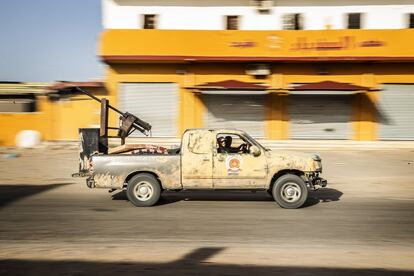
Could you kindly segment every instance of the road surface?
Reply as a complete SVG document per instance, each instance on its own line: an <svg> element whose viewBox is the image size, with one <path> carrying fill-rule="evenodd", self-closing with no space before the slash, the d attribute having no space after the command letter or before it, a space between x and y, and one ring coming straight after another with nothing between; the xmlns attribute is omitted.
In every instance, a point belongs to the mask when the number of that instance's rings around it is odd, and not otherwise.
<svg viewBox="0 0 414 276"><path fill-rule="evenodd" d="M21 151L18 158L0 159L0 275L20 274L111 275L115 273L181 275L254 275L261 274L284 275L379 275L414 275L414 150L362 151L318 151L323 158L324 175L329 181L328 188L312 193L304 208L293 210L280 209L265 192L200 192L166 193L158 206L147 208L135 208L127 201L124 192L110 194L105 190L92 190L87 188L83 180L69 177L77 168L77 150L72 148L49 148Z"/></svg>

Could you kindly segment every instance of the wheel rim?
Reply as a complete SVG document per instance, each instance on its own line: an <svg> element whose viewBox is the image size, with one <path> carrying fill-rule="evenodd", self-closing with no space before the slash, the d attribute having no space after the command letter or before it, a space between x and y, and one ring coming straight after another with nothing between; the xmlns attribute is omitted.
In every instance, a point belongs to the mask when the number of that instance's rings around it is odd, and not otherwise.
<svg viewBox="0 0 414 276"><path fill-rule="evenodd" d="M134 189L134 193L137 199L138 199L141 201L145 201L149 200L152 196L154 191L153 192L153 188L150 183L145 181L141 181L136 185Z"/></svg>
<svg viewBox="0 0 414 276"><path fill-rule="evenodd" d="M280 194L283 200L284 200L291 203L299 200L301 196L301 190L299 185L297 184L292 182L288 182L288 183L283 184L282 188L281 186Z"/></svg>

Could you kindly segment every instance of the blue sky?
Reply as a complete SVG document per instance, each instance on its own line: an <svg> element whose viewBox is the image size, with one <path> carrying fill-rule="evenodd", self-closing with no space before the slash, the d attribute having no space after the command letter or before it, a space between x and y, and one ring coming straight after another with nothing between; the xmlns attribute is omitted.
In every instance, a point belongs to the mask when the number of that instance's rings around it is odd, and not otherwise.
<svg viewBox="0 0 414 276"><path fill-rule="evenodd" d="M100 0L0 0L0 81L45 81L64 80L83 81L94 78L101 77L103 73L103 66L99 61L97 55L97 40L102 29Z"/></svg>

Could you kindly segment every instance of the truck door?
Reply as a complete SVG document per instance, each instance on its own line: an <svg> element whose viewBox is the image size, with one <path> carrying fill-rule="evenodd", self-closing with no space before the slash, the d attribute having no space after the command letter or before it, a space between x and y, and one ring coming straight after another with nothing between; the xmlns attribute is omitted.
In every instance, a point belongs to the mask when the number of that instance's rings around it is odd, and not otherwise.
<svg viewBox="0 0 414 276"><path fill-rule="evenodd" d="M217 144L217 146L213 148L213 187L216 189L238 189L261 188L265 187L267 176L267 167L265 155L262 149L260 155L255 156L247 150L253 145L247 138L237 134L218 133L216 139L214 139ZM228 136L232 141L230 147L222 149L218 143L222 143Z"/></svg>
<svg viewBox="0 0 414 276"><path fill-rule="evenodd" d="M212 162L213 134L210 130L190 130L185 132L183 136L181 149L182 149L181 165L182 177L182 184L184 189L198 189L203 188L210 189L213 187L212 178Z"/></svg>

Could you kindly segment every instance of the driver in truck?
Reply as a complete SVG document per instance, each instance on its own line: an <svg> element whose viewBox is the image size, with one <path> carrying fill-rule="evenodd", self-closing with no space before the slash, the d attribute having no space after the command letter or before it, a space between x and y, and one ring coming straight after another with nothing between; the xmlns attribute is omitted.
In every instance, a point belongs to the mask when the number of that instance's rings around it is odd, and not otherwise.
<svg viewBox="0 0 414 276"><path fill-rule="evenodd" d="M246 153L244 149L245 148L243 143L241 144L237 147L232 147L232 142L233 140L231 136L226 136L223 138L224 137L220 137L217 139L218 145L218 152L221 153Z"/></svg>

